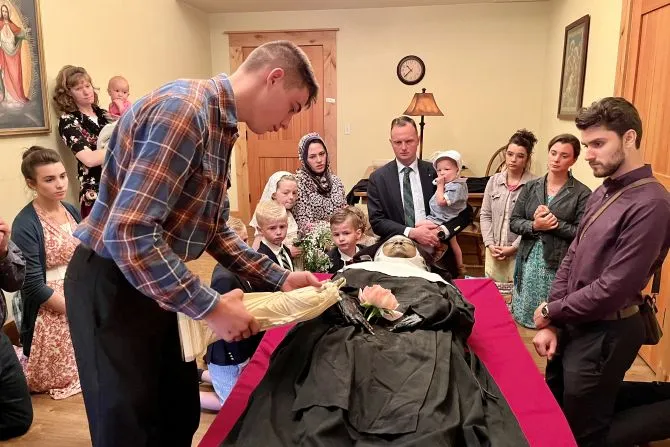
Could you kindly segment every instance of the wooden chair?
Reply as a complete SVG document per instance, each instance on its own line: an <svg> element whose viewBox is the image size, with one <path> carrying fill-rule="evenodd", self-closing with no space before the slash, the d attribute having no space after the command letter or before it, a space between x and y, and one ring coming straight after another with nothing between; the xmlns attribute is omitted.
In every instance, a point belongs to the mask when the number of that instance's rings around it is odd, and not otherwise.
<svg viewBox="0 0 670 447"><path fill-rule="evenodd" d="M505 152L508 145L504 145L495 152L490 159L486 171L486 176L491 176L496 173L501 172L501 171L505 164Z"/></svg>

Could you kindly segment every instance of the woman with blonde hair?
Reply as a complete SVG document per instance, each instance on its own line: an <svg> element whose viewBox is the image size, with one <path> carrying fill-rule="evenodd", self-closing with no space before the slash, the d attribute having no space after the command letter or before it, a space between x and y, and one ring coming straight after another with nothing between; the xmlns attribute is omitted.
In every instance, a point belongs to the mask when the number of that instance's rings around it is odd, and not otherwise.
<svg viewBox="0 0 670 447"><path fill-rule="evenodd" d="M82 217L87 217L97 197L102 169L106 151L97 148L98 137L103 127L110 122L107 111L98 106L99 100L90 76L84 68L66 65L59 72L56 79L56 85L53 99L56 110L61 113L58 129L63 142L71 149L78 161L78 176L81 184L79 196Z"/></svg>

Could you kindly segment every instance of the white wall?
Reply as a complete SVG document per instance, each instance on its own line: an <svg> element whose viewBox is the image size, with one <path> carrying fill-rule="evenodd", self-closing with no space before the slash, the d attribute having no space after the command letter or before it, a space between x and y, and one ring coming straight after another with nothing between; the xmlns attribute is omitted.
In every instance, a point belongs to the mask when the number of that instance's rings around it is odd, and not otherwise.
<svg viewBox="0 0 670 447"><path fill-rule="evenodd" d="M490 156L517 128L526 127L537 132L540 127L544 84L547 31L550 6L549 2L528 3L486 4L399 8L253 13L213 14L210 18L213 72L227 72L229 68L228 40L225 31L337 28L338 173L348 189L355 184L372 160L393 158L388 140L390 120L405 110L414 94L423 87L432 92L445 117L426 117L424 152L429 155L437 149L452 148L462 152L466 163L477 175L483 175ZM421 83L412 87L401 84L396 75L396 63L407 54L418 54L427 65L427 74ZM344 135L344 124L350 124L352 134ZM236 210L236 195L232 192L232 207Z"/></svg>
<svg viewBox="0 0 670 447"><path fill-rule="evenodd" d="M587 106L594 101L614 94L614 87L620 28L622 0L553 0L551 4L547 46L546 65L543 88L542 113L540 132L541 140L537 154L542 156L541 169L545 170L547 142L554 136L564 132L572 133L579 137L579 132L576 128L573 120L559 120L556 116L559 93L565 27L586 14L590 14L590 26L583 105ZM591 169L581 156L574 168L574 175L582 182L593 188L599 185L603 180L593 177Z"/></svg>

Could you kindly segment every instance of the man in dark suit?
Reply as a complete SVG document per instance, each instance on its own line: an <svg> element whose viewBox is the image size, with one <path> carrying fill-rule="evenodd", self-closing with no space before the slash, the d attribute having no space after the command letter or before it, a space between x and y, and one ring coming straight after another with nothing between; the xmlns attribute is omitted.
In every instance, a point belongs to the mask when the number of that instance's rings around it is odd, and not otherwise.
<svg viewBox="0 0 670 447"><path fill-rule="evenodd" d="M469 205L457 218L444 225L425 225L415 228L415 223L424 219L430 210L429 202L436 189L432 182L436 177L436 173L431 163L416 158L419 140L416 124L412 118L404 116L392 120L390 141L395 155L395 159L372 173L369 179L367 204L370 223L374 233L384 239L394 235L404 235L424 246L438 247L441 241L446 241L466 227L471 222L472 210ZM449 250L442 261L454 278L458 275L453 253Z"/></svg>

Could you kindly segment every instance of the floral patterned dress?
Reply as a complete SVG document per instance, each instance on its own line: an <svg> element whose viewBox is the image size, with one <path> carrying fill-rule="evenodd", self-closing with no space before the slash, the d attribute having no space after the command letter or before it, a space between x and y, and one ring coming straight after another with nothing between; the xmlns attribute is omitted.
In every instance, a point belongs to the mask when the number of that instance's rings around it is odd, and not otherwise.
<svg viewBox="0 0 670 447"><path fill-rule="evenodd" d="M27 359L21 354L21 361L30 391L37 393L48 392L53 399L63 399L81 392L81 388L66 314L60 314L41 306L35 323L30 355ZM43 228L46 254L47 285L57 293L63 295L64 276L65 270L79 241L71 235L77 224L73 217L67 212L69 223L61 225L49 217L35 204L35 208Z"/></svg>
<svg viewBox="0 0 670 447"><path fill-rule="evenodd" d="M63 141L75 154L87 148L91 150L97 150L98 137L103 127L110 122L107 117L107 111L94 105L93 108L96 114L96 119L77 111L63 114L60 118L59 125L59 133ZM78 177L81 185L79 197L80 201L82 219L88 215L93 204L97 198L100 179L102 171L102 166L88 168L78 159Z"/></svg>
<svg viewBox="0 0 670 447"><path fill-rule="evenodd" d="M534 312L541 302L546 301L554 279L556 274L556 270L549 268L544 259L542 240L538 240L534 245L530 252L526 261L520 267L521 258L517 256L517 269L522 268L520 283L514 284L511 306L512 313L515 320L526 328L535 329L535 324L533 318ZM547 204L551 203L553 196L548 196Z"/></svg>

